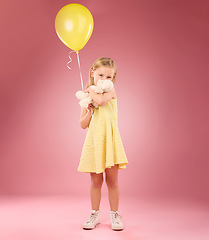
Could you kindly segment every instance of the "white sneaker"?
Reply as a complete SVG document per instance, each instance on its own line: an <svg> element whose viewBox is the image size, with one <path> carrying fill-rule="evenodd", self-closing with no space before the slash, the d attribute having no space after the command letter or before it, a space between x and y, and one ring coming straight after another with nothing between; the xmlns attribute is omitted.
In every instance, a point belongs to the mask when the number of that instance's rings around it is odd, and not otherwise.
<svg viewBox="0 0 209 240"><path fill-rule="evenodd" d="M122 230L124 229L124 225L122 221L122 217L120 213L118 212L120 211L117 211L113 212L115 211L110 211L111 229L112 228L114 230Z"/></svg>
<svg viewBox="0 0 209 240"><path fill-rule="evenodd" d="M91 214L88 220L82 225L83 229L92 229L96 227L96 224L97 226L100 222L100 210L93 210L92 209Z"/></svg>

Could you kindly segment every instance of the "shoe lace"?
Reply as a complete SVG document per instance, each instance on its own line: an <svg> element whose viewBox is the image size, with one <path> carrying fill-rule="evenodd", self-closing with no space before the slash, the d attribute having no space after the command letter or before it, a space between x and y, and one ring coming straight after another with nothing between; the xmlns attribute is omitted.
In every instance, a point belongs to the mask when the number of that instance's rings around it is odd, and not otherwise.
<svg viewBox="0 0 209 240"><path fill-rule="evenodd" d="M93 222L91 223L93 223L97 216L97 213L95 211L93 214L92 212L88 220L87 219L87 223Z"/></svg>
<svg viewBox="0 0 209 240"><path fill-rule="evenodd" d="M113 219L115 223L119 224L122 219L121 213L118 211L116 211L113 215Z"/></svg>

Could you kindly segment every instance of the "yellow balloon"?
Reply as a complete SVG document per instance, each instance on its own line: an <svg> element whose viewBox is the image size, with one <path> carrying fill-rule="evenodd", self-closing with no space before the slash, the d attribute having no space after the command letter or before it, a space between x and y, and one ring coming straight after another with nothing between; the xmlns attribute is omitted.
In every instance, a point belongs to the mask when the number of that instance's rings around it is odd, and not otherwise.
<svg viewBox="0 0 209 240"><path fill-rule="evenodd" d="M74 4L69 4L60 9L56 16L55 22L55 26L56 32L61 41L67 46L73 50L77 51L77 52L85 46L89 39L92 33L94 25L94 23L92 15L88 9L82 5L81 4L73 3Z"/></svg>

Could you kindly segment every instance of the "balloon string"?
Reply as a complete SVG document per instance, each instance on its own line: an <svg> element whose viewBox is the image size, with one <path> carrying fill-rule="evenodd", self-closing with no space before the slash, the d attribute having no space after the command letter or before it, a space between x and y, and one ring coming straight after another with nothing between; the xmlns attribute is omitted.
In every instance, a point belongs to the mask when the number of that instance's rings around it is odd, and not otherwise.
<svg viewBox="0 0 209 240"><path fill-rule="evenodd" d="M67 63L67 67L70 69L71 69L68 65L71 61L72 63L72 57L71 59L70 55L72 52L76 52L77 51L72 51L69 53L69 57L70 61Z"/></svg>
<svg viewBox="0 0 209 240"><path fill-rule="evenodd" d="M67 67L71 70L71 69L68 65L71 61L72 63L72 57L71 59L70 55L72 52L76 52L77 53L77 57L79 69L81 81L82 91L84 91L83 85L83 81L81 71L80 63L78 51L72 51L69 53L69 57L70 61L67 63Z"/></svg>
<svg viewBox="0 0 209 240"><path fill-rule="evenodd" d="M78 65L79 67L80 75L82 88L82 91L84 91L83 85L83 81L81 71L80 63L78 51L76 52L77 54Z"/></svg>

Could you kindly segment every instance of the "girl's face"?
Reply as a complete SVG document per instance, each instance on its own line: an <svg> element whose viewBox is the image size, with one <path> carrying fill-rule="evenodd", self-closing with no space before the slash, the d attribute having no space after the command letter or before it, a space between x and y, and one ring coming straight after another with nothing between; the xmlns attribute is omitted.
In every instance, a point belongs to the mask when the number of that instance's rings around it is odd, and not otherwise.
<svg viewBox="0 0 209 240"><path fill-rule="evenodd" d="M104 66L100 67L95 70L92 70L91 68L91 75L94 79L94 84L96 85L98 80L111 80L112 82L114 75L114 69L110 67L107 67Z"/></svg>

